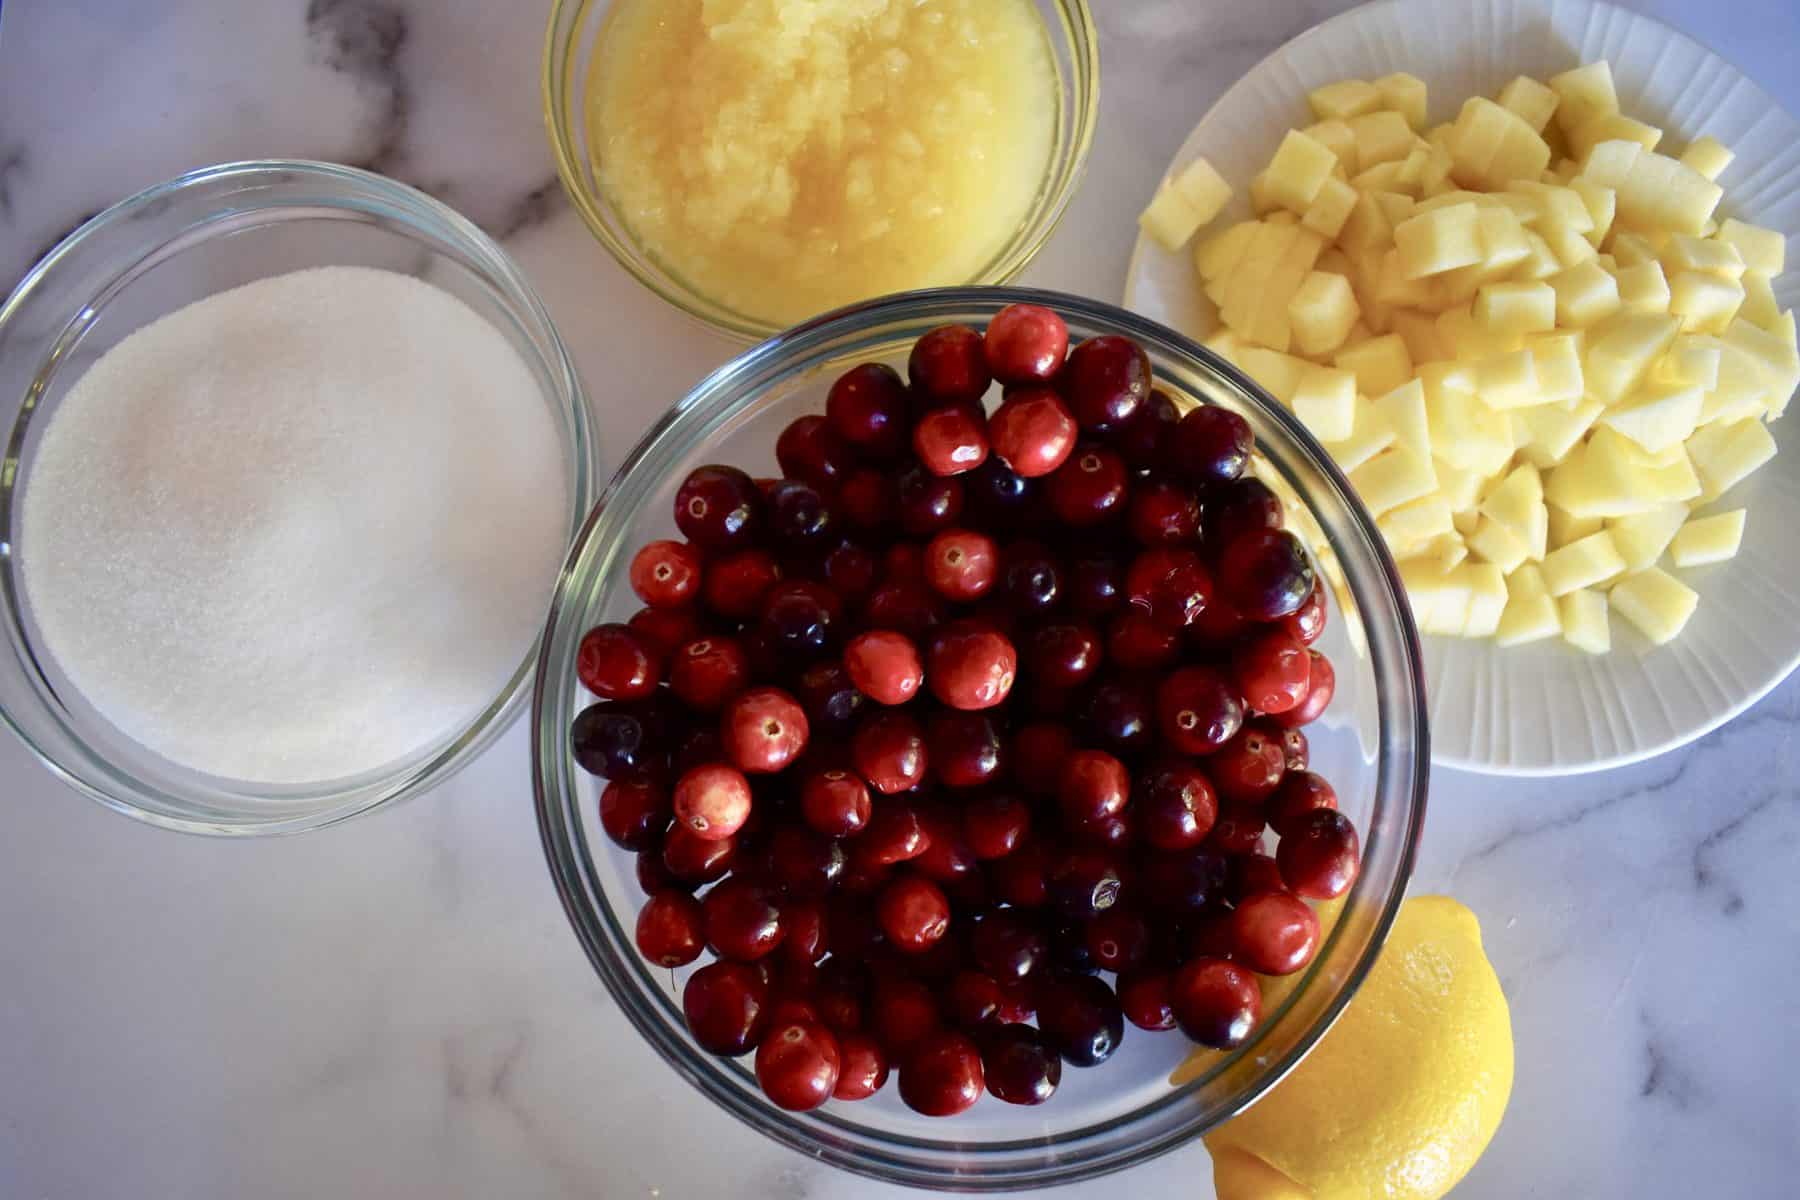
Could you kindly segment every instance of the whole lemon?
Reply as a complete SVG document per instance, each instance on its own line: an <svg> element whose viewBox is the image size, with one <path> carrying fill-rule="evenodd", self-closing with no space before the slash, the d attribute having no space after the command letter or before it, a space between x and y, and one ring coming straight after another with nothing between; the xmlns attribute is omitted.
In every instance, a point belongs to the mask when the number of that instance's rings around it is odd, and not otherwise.
<svg viewBox="0 0 1800 1200"><path fill-rule="evenodd" d="M1426 896L1404 902L1379 959L1335 1025L1292 1072L1244 1113L1207 1135L1219 1200L1434 1200L1448 1192L1479 1158L1498 1127L1510 1095L1514 1058L1508 1006L1483 948L1475 914L1450 897Z"/></svg>

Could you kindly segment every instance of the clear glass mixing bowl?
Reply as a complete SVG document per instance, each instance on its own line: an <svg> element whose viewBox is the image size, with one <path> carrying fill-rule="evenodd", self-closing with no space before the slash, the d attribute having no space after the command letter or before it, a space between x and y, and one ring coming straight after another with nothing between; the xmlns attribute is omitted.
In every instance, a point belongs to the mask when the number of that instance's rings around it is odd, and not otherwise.
<svg viewBox="0 0 1800 1200"><path fill-rule="evenodd" d="M582 946L624 1013L663 1058L706 1096L754 1128L810 1156L887 1181L946 1190L985 1191L1053 1185L1128 1166L1180 1145L1243 1109L1296 1064L1337 1016L1371 965L1406 887L1423 821L1429 756L1417 637L1394 568L1373 523L1325 452L1286 411L1242 375L1187 338L1113 306L1059 294L1011 288L956 288L904 294L838 311L751 348L703 380L646 435L605 490L570 554L544 636L533 714L534 781L541 833L554 881ZM796 415L821 410L830 380L852 363L880 359L902 367L911 343L934 326L956 321L981 327L998 309L1017 300L1049 305L1064 315L1075 338L1124 333L1145 346L1160 384L1184 406L1204 400L1237 410L1252 424L1262 458L1258 469L1288 500L1289 524L1309 539L1331 588L1329 627L1318 646L1337 666L1337 696L1323 721L1307 728L1314 766L1330 779L1364 839L1363 869L1316 959L1292 993L1271 1007L1253 1039L1230 1055L1217 1055L1188 1083L1169 1081L1193 1047L1177 1033L1150 1034L1128 1026L1120 1051L1098 1069L1065 1071L1057 1094L1039 1108L1012 1107L987 1096L962 1117L934 1121L904 1108L891 1085L873 1099L795 1114L775 1108L759 1091L748 1061L716 1058L697 1047L683 1021L679 994L689 972L654 968L634 948L634 921L641 899L632 857L609 842L597 817L601 782L575 766L567 749L570 721L591 698L575 679L575 650L584 631L599 622L623 620L638 607L625 570L637 546L674 533L671 500L684 475L703 462L730 462L758 474L772 467L775 436Z"/></svg>
<svg viewBox="0 0 1800 1200"><path fill-rule="evenodd" d="M0 716L53 771L78 790L121 812L163 827L214 834L284 833L320 827L430 788L477 755L518 715L537 654L534 644L491 703L462 727L401 762L365 775L311 786L276 788L237 784L179 767L132 741L87 705L43 649L18 572L19 498L30 483L33 454L47 419L78 376L101 354L140 327L205 296L268 276L321 265L375 266L414 275L453 294L494 325L521 354L561 435L571 537L593 501L600 462L580 382L547 313L512 258L473 224L431 197L379 175L325 163L264 160L199 169L120 202L81 226L29 272L0 309L0 391L12 408L6 455L0 474L0 596L6 651L0 654Z"/></svg>

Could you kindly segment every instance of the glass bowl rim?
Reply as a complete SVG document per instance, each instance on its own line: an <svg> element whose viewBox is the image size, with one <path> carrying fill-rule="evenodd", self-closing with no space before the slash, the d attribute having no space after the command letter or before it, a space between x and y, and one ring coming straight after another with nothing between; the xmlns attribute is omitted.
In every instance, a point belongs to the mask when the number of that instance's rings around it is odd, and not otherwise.
<svg viewBox="0 0 1800 1200"><path fill-rule="evenodd" d="M1374 965L1406 894L1422 838L1430 775L1429 734L1421 646L1397 569L1374 522L1333 460L1292 415L1232 365L1178 332L1115 305L1051 291L1013 287L965 286L900 293L825 313L745 351L709 373L656 421L633 447L600 495L570 550L547 618L532 702L532 766L534 799L541 840L553 885L584 952L627 1019L662 1060L719 1107L779 1144L851 1172L898 1184L954 1191L1005 1191L1070 1183L1134 1166L1186 1143L1217 1123L1244 1110L1297 1065L1337 1020ZM1353 527L1376 553L1377 579L1395 627L1399 672L1410 684L1411 787L1395 797L1404 804L1394 876L1385 894L1375 898L1376 913L1365 945L1317 1016L1279 1061L1265 1067L1227 1103L1224 1115L1205 1127L1194 1121L1110 1157L1040 1166L1015 1176L934 1176L912 1164L899 1165L860 1146L849 1152L817 1142L777 1110L711 1080L700 1055L648 1014L634 977L609 944L586 900L582 883L584 848L570 845L544 765L547 750L564 744L563 732L544 728L553 688L562 682L551 659L552 632L567 615L580 561L608 505L649 452L687 418L727 393L735 377L813 348L841 332L879 327L934 308L1013 303L1040 303L1078 318L1107 323L1120 333L1162 342L1205 369L1262 411L1339 495ZM1131 1121L1145 1112L1141 1109L1080 1132ZM877 1135L899 1147L919 1142L904 1135ZM760 390L737 397L731 407L755 401ZM1308 983L1283 1000L1288 1005L1310 990ZM1177 1099L1199 1085L1195 1081L1174 1090Z"/></svg>
<svg viewBox="0 0 1800 1200"><path fill-rule="evenodd" d="M498 298L546 341L538 365L555 394L539 392L558 406L560 446L573 464L565 536L573 538L595 496L601 460L585 389L559 330L520 266L501 244L452 207L416 187L364 169L321 160L268 158L227 161L191 169L120 199L78 225L35 262L0 303L0 331L7 327L44 279L101 234L203 186L236 178L282 184L284 176L347 187L351 195L308 198L304 207L401 218L386 229L418 245L428 244L410 224L433 227L446 244L479 265ZM111 810L161 829L220 837L284 836L329 827L389 804L419 796L450 778L486 749L521 716L540 652L535 639L499 693L430 756L367 776L344 788L307 794L264 819L250 814L251 800L233 794L245 807L234 814L186 815L178 811L187 801L177 790L149 784L89 749L105 777L98 783L62 762L60 754L42 745L0 704L0 723L60 782ZM290 201L269 197L217 206L197 216L168 245L231 215L290 207ZM139 245L135 259L119 258L114 283L159 247ZM8 605L5 620L21 643L27 642ZM147 790L173 804L156 808L140 799ZM58 716L71 740L84 744L87 740ZM62 337L67 325L46 337Z"/></svg>

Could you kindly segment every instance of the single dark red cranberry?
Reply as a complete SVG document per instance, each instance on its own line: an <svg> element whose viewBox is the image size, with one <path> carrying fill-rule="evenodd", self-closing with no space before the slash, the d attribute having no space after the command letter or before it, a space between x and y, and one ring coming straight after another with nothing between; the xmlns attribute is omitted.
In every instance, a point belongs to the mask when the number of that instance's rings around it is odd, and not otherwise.
<svg viewBox="0 0 1800 1200"><path fill-rule="evenodd" d="M707 945L718 957L739 961L754 961L772 952L780 943L784 932L780 920L780 911L773 895L760 885L743 881L734 875L708 891L702 902Z"/></svg>
<svg viewBox="0 0 1800 1200"><path fill-rule="evenodd" d="M865 601L877 582L879 564L874 554L862 544L846 540L827 553L823 560L822 571L824 582L850 606L854 607Z"/></svg>
<svg viewBox="0 0 1800 1200"><path fill-rule="evenodd" d="M691 885L676 878L663 863L661 839L635 855L635 873L640 890L648 897L666 889L685 891L692 891Z"/></svg>
<svg viewBox="0 0 1800 1200"><path fill-rule="evenodd" d="M714 464L698 467L689 474L678 489L674 505L674 515L677 526L688 540L708 549L721 551L744 548L757 536L762 499L761 492L748 474L735 467Z"/></svg>
<svg viewBox="0 0 1800 1200"><path fill-rule="evenodd" d="M1211 404L1201 404L1186 413L1176 427L1171 444L1171 462L1198 486L1207 487L1228 483L1240 477L1248 467L1254 448L1253 433L1244 418L1231 410Z"/></svg>
<svg viewBox="0 0 1800 1200"><path fill-rule="evenodd" d="M690 976L683 990L683 1010L690 1032L700 1046L712 1054L735 1057L755 1048L762 1038L767 1022L768 983L755 966L746 963L719 961L701 967Z"/></svg>
<svg viewBox="0 0 1800 1200"><path fill-rule="evenodd" d="M784 476L803 482L821 490L835 489L855 466L854 454L848 442L832 427L825 416L810 414L795 418L777 438L775 450L777 461Z"/></svg>
<svg viewBox="0 0 1800 1200"><path fill-rule="evenodd" d="M1093 1067L1103 1062L1116 1051L1123 1037L1123 1016L1117 996L1105 982L1092 976L1073 974L1045 980L1038 990L1038 1025L1047 1042L1073 1067Z"/></svg>
<svg viewBox="0 0 1800 1200"><path fill-rule="evenodd" d="M1158 731L1166 745L1182 754L1205 755L1216 752L1238 733L1244 718L1243 706L1233 686L1215 669L1208 667L1186 667L1172 673L1159 685L1157 695Z"/></svg>
<svg viewBox="0 0 1800 1200"><path fill-rule="evenodd" d="M676 650L669 662L669 683L674 694L690 708L703 713L717 712L731 698L748 686L751 675L748 658L740 643L729 637L711 636L690 641Z"/></svg>
<svg viewBox="0 0 1800 1200"><path fill-rule="evenodd" d="M627 623L628 628L638 636L643 645L659 658L665 658L681 645L699 635L701 629L698 617L692 608L670 609L657 609L645 607L633 615Z"/></svg>
<svg viewBox="0 0 1800 1200"><path fill-rule="evenodd" d="M897 481L890 471L873 468L860 468L850 473L839 487L836 499L837 510L852 529L866 533L884 531L898 519L899 499Z"/></svg>
<svg viewBox="0 0 1800 1200"><path fill-rule="evenodd" d="M836 643L843 620L842 600L822 584L809 580L789 580L773 584L765 594L757 629L768 650L778 657L778 666L794 662L806 663L829 654Z"/></svg>
<svg viewBox="0 0 1800 1200"><path fill-rule="evenodd" d="M1308 649L1285 629L1276 626L1239 645L1232 659L1233 676L1240 694L1251 708L1265 714L1285 713L1298 706L1310 691L1310 663Z"/></svg>
<svg viewBox="0 0 1800 1200"><path fill-rule="evenodd" d="M941 703L960 710L976 710L990 708L1003 702L1011 690L1017 671L1017 656L1011 642L1002 635L979 626L943 629L933 641L927 655L926 677L932 693Z"/></svg>
<svg viewBox="0 0 1800 1200"><path fill-rule="evenodd" d="M742 772L724 764L710 764L688 771L678 779L673 796L673 811L678 824L699 838L715 841L730 837L738 831L749 817L752 804L752 794L748 781Z"/></svg>
<svg viewBox="0 0 1800 1200"><path fill-rule="evenodd" d="M1017 908L995 908L982 914L969 934L969 953L978 967L1003 983L1033 977L1049 959L1050 943L1043 926L1036 918Z"/></svg>
<svg viewBox="0 0 1800 1200"><path fill-rule="evenodd" d="M979 861L962 837L961 825L955 813L947 807L934 804L920 804L918 808L921 824L927 836L926 848L911 864L913 869L950 889L961 892L981 876ZM959 894L957 899L966 903Z"/></svg>
<svg viewBox="0 0 1800 1200"><path fill-rule="evenodd" d="M1223 897L1227 889L1228 871L1225 857L1208 846L1193 851L1153 853L1140 859L1137 886L1146 907L1174 915L1195 914Z"/></svg>
<svg viewBox="0 0 1800 1200"><path fill-rule="evenodd" d="M670 829L664 840L661 855L663 864L670 874L683 883L698 886L721 879L731 868L736 854L736 842L734 837L707 839L695 833L685 825L678 824Z"/></svg>
<svg viewBox="0 0 1800 1200"><path fill-rule="evenodd" d="M1149 845L1159 850L1180 851L1192 849L1203 842L1217 817L1217 799L1207 775L1194 763L1176 760L1159 764L1140 776L1134 787L1132 806L1137 815L1142 838Z"/></svg>
<svg viewBox="0 0 1800 1200"><path fill-rule="evenodd" d="M780 771L796 759L806 747L810 729L803 708L791 694L779 688L763 687L741 692L725 707L720 724L721 743L729 759L744 772L765 774Z"/></svg>
<svg viewBox="0 0 1800 1200"><path fill-rule="evenodd" d="M972 406L949 405L926 412L914 426L912 437L914 452L926 469L936 476L956 476L972 470L986 460L989 450L985 416Z"/></svg>
<svg viewBox="0 0 1800 1200"><path fill-rule="evenodd" d="M804 898L818 898L829 893L846 871L848 856L843 843L802 825L784 825L774 830L768 842L772 877L791 895Z"/></svg>
<svg viewBox="0 0 1800 1200"><path fill-rule="evenodd" d="M1106 679L1091 692L1081 714L1082 729L1103 749L1121 758L1137 758L1156 744L1156 703L1147 682L1130 678Z"/></svg>
<svg viewBox="0 0 1800 1200"><path fill-rule="evenodd" d="M1295 727L1309 724L1320 717L1335 695L1335 672L1329 660L1321 654L1308 648L1308 691L1300 703L1285 712L1270 715L1271 720L1284 727Z"/></svg>
<svg viewBox="0 0 1800 1200"><path fill-rule="evenodd" d="M1073 920L1086 920L1116 904L1123 888L1123 878L1116 853L1105 849L1076 846L1065 849L1051 860L1046 877L1047 894L1051 902L1064 917Z"/></svg>
<svg viewBox="0 0 1800 1200"><path fill-rule="evenodd" d="M994 535L1010 536L1043 524L1044 515L1040 485L1033 480L1017 474L997 454L992 454L977 468L963 477L965 500L965 519L970 526Z"/></svg>
<svg viewBox="0 0 1800 1200"><path fill-rule="evenodd" d="M968 326L946 325L929 331L914 344L908 359L908 378L913 388L930 406L978 401L992 382L982 335Z"/></svg>
<svg viewBox="0 0 1800 1200"><path fill-rule="evenodd" d="M824 958L830 948L824 907L818 901L789 898L782 901L780 920L783 934L779 951L786 967L813 966Z"/></svg>
<svg viewBox="0 0 1800 1200"><path fill-rule="evenodd" d="M688 893L671 888L652 895L638 914L635 931L636 944L645 958L657 965L670 968L683 966L694 961L705 946L703 906Z"/></svg>
<svg viewBox="0 0 1800 1200"><path fill-rule="evenodd" d="M1055 608L1061 599L1063 586L1062 567L1055 555L1038 542L1023 541L1007 546L1002 557L1002 593L1008 604L1023 615L1036 616L1046 614Z"/></svg>
<svg viewBox="0 0 1800 1200"><path fill-rule="evenodd" d="M985 534L965 529L949 529L937 533L926 546L924 556L924 573L926 581L933 589L951 601L970 602L985 594L993 585L999 573L999 551L993 540Z"/></svg>
<svg viewBox="0 0 1800 1200"><path fill-rule="evenodd" d="M1228 891L1231 902L1237 904L1252 896L1265 892L1287 890L1275 859L1269 855L1259 851L1231 856L1230 860Z"/></svg>
<svg viewBox="0 0 1800 1200"><path fill-rule="evenodd" d="M1092 445L1077 448L1059 468L1047 477L1046 496L1053 511L1064 524L1077 528L1094 527L1124 512L1128 494L1128 471L1122 459L1116 452L1102 446Z"/></svg>
<svg viewBox="0 0 1800 1200"><path fill-rule="evenodd" d="M1158 596L1158 589L1181 569L1199 564L1199 554L1190 546L1159 546L1145 549L1134 556L1125 571L1123 580L1126 597L1132 606L1149 610Z"/></svg>
<svg viewBox="0 0 1800 1200"><path fill-rule="evenodd" d="M614 843L627 850L642 850L654 845L668 826L672 813L669 797L664 787L648 781L621 779L610 781L602 792L599 809L602 827Z"/></svg>
<svg viewBox="0 0 1800 1200"><path fill-rule="evenodd" d="M794 690L807 717L809 728L814 734L834 736L841 735L853 726L868 701L855 685L840 661L825 661L811 665L797 677Z"/></svg>
<svg viewBox="0 0 1800 1200"><path fill-rule="evenodd" d="M750 549L723 556L713 562L705 573L703 581L704 602L711 611L731 620L745 620L760 613L766 593L781 577L780 568L772 556L761 550Z"/></svg>
<svg viewBox="0 0 1800 1200"><path fill-rule="evenodd" d="M1202 506L1192 490L1185 485L1169 479L1157 479L1142 483L1132 490L1127 510L1127 527L1135 540L1146 546L1192 543L1199 533Z"/></svg>
<svg viewBox="0 0 1800 1200"><path fill-rule="evenodd" d="M834 382L827 396L826 418L838 435L868 457L883 460L898 457L909 446L910 404L904 381L892 367L879 363L866 363L854 367Z"/></svg>
<svg viewBox="0 0 1800 1200"><path fill-rule="evenodd" d="M1059 622L1041 627L1030 636L1024 646L1024 668L1035 684L1055 688L1071 688L1086 682L1099 667L1102 657L1101 639L1089 625L1071 622Z"/></svg>
<svg viewBox="0 0 1800 1200"><path fill-rule="evenodd" d="M923 641L943 619L945 609L944 600L921 580L902 579L880 584L871 595L864 609L864 621L867 626L890 629L902 633L916 642Z"/></svg>
<svg viewBox="0 0 1800 1200"><path fill-rule="evenodd" d="M777 480L766 493L764 523L770 540L780 549L792 554L815 555L822 553L841 532L836 514L821 491L810 484L793 479Z"/></svg>
<svg viewBox="0 0 1800 1200"><path fill-rule="evenodd" d="M916 695L924 679L924 669L917 649L911 639L896 631L876 629L860 634L847 643L844 654L844 667L857 688L878 703L889 706L904 704Z"/></svg>
<svg viewBox="0 0 1800 1200"><path fill-rule="evenodd" d="M1327 610L1323 580L1315 578L1313 589L1299 609L1282 620L1283 627L1304 645L1310 645L1322 635L1327 623Z"/></svg>
<svg viewBox="0 0 1800 1200"><path fill-rule="evenodd" d="M1261 991L1253 973L1244 966L1221 958L1198 958L1177 969L1170 981L1171 1005L1178 1025L1191 1040L1214 1049L1233 1049L1246 1041L1261 1017Z"/></svg>
<svg viewBox="0 0 1800 1200"><path fill-rule="evenodd" d="M1219 561L1219 576L1224 594L1246 617L1269 622L1293 613L1303 605L1315 584L1313 569L1300 542L1290 531L1261 529L1242 534L1225 545Z"/></svg>
<svg viewBox="0 0 1800 1200"><path fill-rule="evenodd" d="M1006 1023L983 1030L980 1039L984 1077L987 1088L995 1097L1009 1104L1038 1105L1050 1099L1060 1082L1062 1063L1056 1049L1042 1032L1024 1024Z"/></svg>
<svg viewBox="0 0 1800 1200"><path fill-rule="evenodd" d="M1019 908L1036 909L1046 905L1050 900L1048 877L1056 850L1045 841L1028 839L1010 854L991 863L989 867L989 877L996 898Z"/></svg>
<svg viewBox="0 0 1800 1200"><path fill-rule="evenodd" d="M1354 824L1343 813L1321 807L1290 821L1277 846L1276 856L1283 880L1298 895L1315 899L1330 899L1344 894L1354 882L1360 870L1360 843Z"/></svg>
<svg viewBox="0 0 1800 1200"><path fill-rule="evenodd" d="M1107 630L1107 655L1117 666L1128 671L1150 671L1169 665L1176 657L1181 644L1178 633L1153 617L1149 609L1134 604L1114 616Z"/></svg>
<svg viewBox="0 0 1800 1200"><path fill-rule="evenodd" d="M864 719L854 735L851 744L851 760L858 772L878 793L891 794L908 790L923 779L928 763L926 743L918 722L908 714L896 711L877 711Z"/></svg>
<svg viewBox="0 0 1800 1200"><path fill-rule="evenodd" d="M1252 622L1223 595L1220 587L1184 632L1189 645L1201 650L1209 657L1219 657L1227 655L1238 640L1252 628Z"/></svg>
<svg viewBox="0 0 1800 1200"><path fill-rule="evenodd" d="M1287 773L1266 803L1265 812L1269 826L1280 837L1288 828L1316 809L1338 809L1338 798L1331 784L1321 776L1309 770L1304 769Z"/></svg>
<svg viewBox="0 0 1800 1200"><path fill-rule="evenodd" d="M1166 972L1146 968L1121 975L1117 982L1117 992L1124 1017L1139 1028L1151 1031L1175 1029L1176 1021L1172 1005L1171 976Z"/></svg>
<svg viewBox="0 0 1800 1200"><path fill-rule="evenodd" d="M868 1008L869 1027L892 1057L901 1056L924 1039L942 1028L942 1014L936 997L924 983L913 977L891 975L883 978L871 989Z"/></svg>
<svg viewBox="0 0 1800 1200"><path fill-rule="evenodd" d="M1232 739L1207 761L1207 771L1220 797L1225 801L1246 805L1258 804L1275 792L1285 773L1284 752L1278 740L1271 737L1258 721L1249 721Z"/></svg>
<svg viewBox="0 0 1800 1200"><path fill-rule="evenodd" d="M1076 823L1098 820L1116 815L1124 808L1130 797L1131 777L1123 763L1110 754L1096 750L1076 750L1065 760L1062 783L1059 789L1061 811L1066 821Z"/></svg>
<svg viewBox="0 0 1800 1200"><path fill-rule="evenodd" d="M629 581L633 589L644 602L654 608L673 608L690 604L700 596L704 564L699 552L687 544L671 540L657 540L646 544L634 555L629 571Z"/></svg>
<svg viewBox="0 0 1800 1200"><path fill-rule="evenodd" d="M990 974L962 967L952 974L944 988L944 1003L953 1023L961 1028L970 1029L997 1022L1003 998L1000 984Z"/></svg>
<svg viewBox="0 0 1800 1200"><path fill-rule="evenodd" d="M950 788L969 788L990 782L1000 773L1003 763L1003 745L993 723L984 713L943 710L932 714L927 727L928 756L932 772L941 783Z"/></svg>
<svg viewBox="0 0 1800 1200"><path fill-rule="evenodd" d="M1099 914L1086 924L1086 935L1090 954L1095 964L1104 971L1127 972L1144 963L1149 956L1151 945L1151 929L1143 916L1128 907L1116 906Z"/></svg>
<svg viewBox="0 0 1800 1200"><path fill-rule="evenodd" d="M924 853L929 843L929 836L916 808L905 800L895 798L876 801L868 827L850 843L857 859L882 867L913 859Z"/></svg>
<svg viewBox="0 0 1800 1200"><path fill-rule="evenodd" d="M1208 848L1227 855L1241 855L1253 852L1259 848L1266 824L1260 807L1235 803L1227 803L1221 807L1220 813L1205 844Z"/></svg>
<svg viewBox="0 0 1800 1200"><path fill-rule="evenodd" d="M1063 465L1076 446L1078 434L1077 422L1060 396L1050 388L1023 388L1008 394L989 420L987 432L993 451L1016 474L1028 480L1049 475Z"/></svg>
<svg viewBox="0 0 1800 1200"><path fill-rule="evenodd" d="M1125 460L1128 466L1135 470L1159 470L1169 464L1174 428L1181 418L1180 411L1168 394L1154 387L1136 413L1111 434L1110 442Z"/></svg>
<svg viewBox="0 0 1800 1200"><path fill-rule="evenodd" d="M584 635L578 647L576 662L577 675L584 686L605 700L637 700L651 695L661 681L662 673L660 659L639 635L624 624L610 623L595 627Z"/></svg>
<svg viewBox="0 0 1800 1200"><path fill-rule="evenodd" d="M1047 381L1055 377L1062 366L1068 349L1069 333L1063 319L1050 309L1037 305L1016 303L1004 307L990 319L984 338L985 357L993 378L1003 384L1015 385Z"/></svg>
<svg viewBox="0 0 1800 1200"><path fill-rule="evenodd" d="M901 1099L911 1108L927 1116L953 1116L971 1107L984 1091L984 1076L979 1050L971 1039L961 1033L939 1032L928 1035L902 1057L898 1074Z"/></svg>
<svg viewBox="0 0 1800 1200"><path fill-rule="evenodd" d="M1184 925L1185 947L1181 962L1207 958L1233 959L1235 948L1230 919L1229 909L1221 905L1210 905L1200 913L1191 917Z"/></svg>
<svg viewBox="0 0 1800 1200"><path fill-rule="evenodd" d="M1017 795L1003 790L977 796L963 808L963 838L978 859L987 860L1003 858L1010 854L1023 842L1031 827L1031 807Z"/></svg>
<svg viewBox="0 0 1800 1200"><path fill-rule="evenodd" d="M929 880L918 876L904 876L889 883L877 899L877 916L890 945L905 952L914 953L928 949L944 936L950 926L950 905L942 890Z"/></svg>
<svg viewBox="0 0 1800 1200"><path fill-rule="evenodd" d="M1207 496L1205 529L1207 540L1217 546L1227 545L1241 534L1262 529L1281 529L1284 523L1284 509L1281 501L1267 485L1253 476L1247 475L1209 489Z"/></svg>
<svg viewBox="0 0 1800 1200"><path fill-rule="evenodd" d="M1089 619L1099 618L1116 611L1127 600L1124 588L1125 567L1118 557L1109 551L1088 549L1071 556L1068 568L1068 600L1075 612Z"/></svg>
<svg viewBox="0 0 1800 1200"><path fill-rule="evenodd" d="M848 837L860 832L870 823L872 804L866 785L859 776L847 770L832 768L809 773L801 785L801 806L804 819L812 828L829 837Z"/></svg>
<svg viewBox="0 0 1800 1200"><path fill-rule="evenodd" d="M796 1021L772 1026L759 1044L755 1058L755 1071L760 1088L776 1106L789 1111L806 1111L818 1107L831 1098L839 1082L842 1060L837 1038L822 1024L816 1021Z"/></svg>
<svg viewBox="0 0 1800 1200"><path fill-rule="evenodd" d="M1106 431L1127 424L1150 393L1151 369L1147 355L1135 341L1119 335L1103 335L1080 342L1070 353L1058 383L1083 430Z"/></svg>
<svg viewBox="0 0 1800 1200"><path fill-rule="evenodd" d="M887 1081L889 1070L888 1056L876 1039L865 1033L838 1031L840 1055L840 1071L837 1084L832 1094L834 1099L848 1101L867 1099L880 1091Z"/></svg>
<svg viewBox="0 0 1800 1200"><path fill-rule="evenodd" d="M902 471L897 480L897 515L902 531L912 537L924 538L957 524L964 508L964 487L959 477L935 475L921 464L913 464Z"/></svg>

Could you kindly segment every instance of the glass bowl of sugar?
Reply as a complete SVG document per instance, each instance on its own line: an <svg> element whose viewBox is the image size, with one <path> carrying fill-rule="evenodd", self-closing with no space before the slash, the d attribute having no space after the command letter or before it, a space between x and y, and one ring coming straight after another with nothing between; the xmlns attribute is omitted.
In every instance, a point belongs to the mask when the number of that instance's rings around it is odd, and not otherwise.
<svg viewBox="0 0 1800 1200"><path fill-rule="evenodd" d="M369 173L323 163L265 160L203 168L124 200L76 230L24 277L0 310L0 386L14 407L0 480L0 716L62 780L109 807L162 827L213 834L284 834L324 826L433 787L489 745L521 710L543 616L569 542L596 496L600 462L578 376L544 308L509 255L468 221L423 193Z"/></svg>

